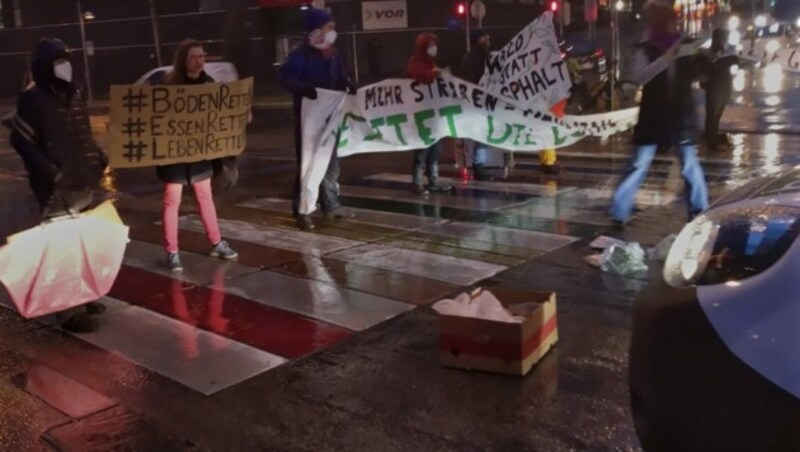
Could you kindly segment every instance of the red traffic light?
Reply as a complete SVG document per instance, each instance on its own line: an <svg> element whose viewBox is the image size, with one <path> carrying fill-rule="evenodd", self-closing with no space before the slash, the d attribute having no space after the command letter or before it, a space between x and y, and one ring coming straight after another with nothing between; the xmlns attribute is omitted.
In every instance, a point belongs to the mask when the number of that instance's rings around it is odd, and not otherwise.
<svg viewBox="0 0 800 452"><path fill-rule="evenodd" d="M458 3L457 8L457 15L462 16L466 14L466 4L464 3Z"/></svg>
<svg viewBox="0 0 800 452"><path fill-rule="evenodd" d="M553 0L550 4L550 11L555 12L553 13L557 12L558 8L558 2L555 0Z"/></svg>

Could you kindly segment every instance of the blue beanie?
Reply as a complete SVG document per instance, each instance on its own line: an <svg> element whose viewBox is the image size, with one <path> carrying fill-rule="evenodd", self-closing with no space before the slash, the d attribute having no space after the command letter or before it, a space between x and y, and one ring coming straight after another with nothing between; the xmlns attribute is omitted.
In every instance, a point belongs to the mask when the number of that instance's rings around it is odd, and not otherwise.
<svg viewBox="0 0 800 452"><path fill-rule="evenodd" d="M304 31L307 33L311 33L313 31L322 27L328 23L334 20L332 15L325 10L312 8L307 11L305 17L305 26Z"/></svg>

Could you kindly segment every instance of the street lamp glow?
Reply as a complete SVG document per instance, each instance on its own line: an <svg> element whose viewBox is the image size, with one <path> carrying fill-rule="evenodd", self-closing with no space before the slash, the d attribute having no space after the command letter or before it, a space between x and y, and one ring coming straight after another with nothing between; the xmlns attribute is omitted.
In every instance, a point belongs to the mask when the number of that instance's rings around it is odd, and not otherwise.
<svg viewBox="0 0 800 452"><path fill-rule="evenodd" d="M734 15L729 18L728 23L728 29L732 31L737 29L740 25L740 19L738 16Z"/></svg>
<svg viewBox="0 0 800 452"><path fill-rule="evenodd" d="M780 48L780 44L775 40L771 40L766 44L765 48L767 52L771 53L775 53Z"/></svg>
<svg viewBox="0 0 800 452"><path fill-rule="evenodd" d="M615 5L617 10L620 11L622 11L624 8L624 3L622 0L618 0Z"/></svg>
<svg viewBox="0 0 800 452"><path fill-rule="evenodd" d="M780 63L774 62L768 65L764 70L763 77L763 83L765 92L770 93L776 93L780 91L783 80L783 69Z"/></svg>
<svg viewBox="0 0 800 452"><path fill-rule="evenodd" d="M756 17L754 22L755 26L760 27L765 27L767 24L767 17L763 15L760 15Z"/></svg>
<svg viewBox="0 0 800 452"><path fill-rule="evenodd" d="M796 22L797 27L800 28L800 17L799 17Z"/></svg>
<svg viewBox="0 0 800 452"><path fill-rule="evenodd" d="M740 44L741 40L741 33L737 30L732 30L729 32L728 43L729 45L733 46L737 46Z"/></svg>

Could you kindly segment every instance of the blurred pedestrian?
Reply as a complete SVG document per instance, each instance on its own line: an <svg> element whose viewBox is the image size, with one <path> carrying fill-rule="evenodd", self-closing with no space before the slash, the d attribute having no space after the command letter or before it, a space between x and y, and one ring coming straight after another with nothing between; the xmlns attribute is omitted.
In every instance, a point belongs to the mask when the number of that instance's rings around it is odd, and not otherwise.
<svg viewBox="0 0 800 452"><path fill-rule="evenodd" d="M442 141L438 141L427 148L414 150L412 177L413 181L412 191L417 194L423 196L431 192L445 192L450 190L451 186L439 185L439 170L438 163L442 150ZM438 53L438 38L433 33L420 33L415 40L415 50L408 63L406 71L406 76L421 84L432 84L441 73L441 69L436 66L436 57ZM424 186L423 179L424 173L427 168L428 186Z"/></svg>
<svg viewBox="0 0 800 452"><path fill-rule="evenodd" d="M632 60L632 75L635 82L643 86L638 123L634 130L635 154L613 197L610 213L616 227L622 228L631 215L638 189L646 177L650 165L659 147L671 148L678 146L681 162L681 173L686 183L686 197L690 219L708 207L708 191L694 141L696 133L695 126L696 119L692 95L692 85L702 74L702 68L698 63L696 54L679 57L683 38L677 29L677 16L670 5L650 0L645 5L644 10L649 26L644 39L638 43Z"/></svg>
<svg viewBox="0 0 800 452"><path fill-rule="evenodd" d="M174 273L184 270L179 256L178 233L179 210L184 185L190 185L193 190L199 215L204 227L208 241L211 246L210 255L228 260L238 258L238 254L228 243L222 239L218 224L215 204L213 199L211 181L213 170L211 160L203 160L198 162L170 164L156 167L157 176L164 183L163 204L163 219L164 241L167 254L167 265ZM204 70L205 64L205 50L201 42L191 39L187 39L180 43L176 52L172 70L166 77L166 85L194 85L215 82Z"/></svg>
<svg viewBox="0 0 800 452"><path fill-rule="evenodd" d="M302 142L301 118L302 98L317 99L317 88L355 93L355 85L346 76L346 66L334 46L337 36L334 19L327 11L320 9L310 9L306 12L304 28L307 39L303 44L289 54L279 71L279 79L283 86L293 94L295 125L295 141L297 169L292 206L293 213L301 230L309 230L314 228L314 224L310 217L299 212L301 191ZM349 218L354 215L342 208L339 198L338 183L340 167L336 148L331 158L319 190L319 199L323 213L326 218L336 219Z"/></svg>
<svg viewBox="0 0 800 452"><path fill-rule="evenodd" d="M81 90L73 80L71 54L67 46L58 39L49 38L40 40L34 49L31 67L32 82L19 96L15 113L7 123L12 128L10 143L22 159L28 174L28 180L37 202L43 219L47 220L66 215L75 215L91 207L97 189L107 165L107 160L103 152L93 140L86 103ZM103 312L106 308L98 302L60 312L57 317L64 329L77 332L83 332L95 330L98 324L89 315Z"/></svg>
<svg viewBox="0 0 800 452"><path fill-rule="evenodd" d="M708 53L711 67L708 80L703 83L706 93L705 139L709 149L716 150L722 147L729 147L730 143L726 135L719 132L721 118L727 104L731 97L733 89L733 69L738 63L738 58L728 44L729 31L718 27L712 33L712 43Z"/></svg>

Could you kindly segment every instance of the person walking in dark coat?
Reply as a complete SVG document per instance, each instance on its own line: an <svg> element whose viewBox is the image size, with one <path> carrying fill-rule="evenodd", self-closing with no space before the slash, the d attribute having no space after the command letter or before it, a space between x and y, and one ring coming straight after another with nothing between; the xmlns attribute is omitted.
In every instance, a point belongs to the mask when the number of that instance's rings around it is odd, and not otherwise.
<svg viewBox="0 0 800 452"><path fill-rule="evenodd" d="M474 84L478 85L485 72L489 58L489 50L491 45L489 33L482 29L475 29L470 32L470 43L471 49L463 56L459 70L459 74L461 78ZM471 147L472 151L473 173L476 180L490 180L492 179L485 167L487 160L487 147L484 143L473 142Z"/></svg>
<svg viewBox="0 0 800 452"><path fill-rule="evenodd" d="M314 228L314 224L310 217L299 213L301 191L302 146L301 111L303 98L317 99L317 88L355 93L355 86L347 77L344 63L334 46L337 35L333 18L327 11L319 9L309 9L305 17L305 32L307 36L307 41L290 53L279 71L279 79L282 85L293 94L293 99L295 122L295 141L297 164L298 168L295 183L292 206L293 213L301 230L309 230ZM334 151L319 190L319 198L322 210L327 218L339 219L353 217L351 213L342 209L338 194L338 180L340 169L337 151Z"/></svg>
<svg viewBox="0 0 800 452"><path fill-rule="evenodd" d="M85 100L79 87L74 83L70 50L61 40L51 38L42 40L36 45L32 58L31 73L33 81L18 98L16 111L6 124L11 128L10 143L22 159L28 174L29 185L33 192L44 220L67 215L75 215L90 207L107 165L106 156L93 139ZM64 329L76 332L86 332L97 329L97 322L89 315L102 313L106 309L101 303L90 303L57 313L57 318Z"/></svg>
<svg viewBox="0 0 800 452"><path fill-rule="evenodd" d="M184 185L190 185L193 189L200 218L204 226L208 240L211 246L210 256L229 260L238 257L238 253L221 237L212 193L211 180L213 174L212 163L209 159L197 162L166 165L156 167L157 176L164 183L163 210L164 241L167 254L167 265L172 271L179 272L183 269L179 256L178 233L179 210ZM180 44L176 52L173 68L166 78L166 83L173 85L192 85L215 82L204 70L205 60L205 50L199 41L188 39Z"/></svg>
<svg viewBox="0 0 800 452"><path fill-rule="evenodd" d="M659 147L678 147L681 160L681 173L686 183L686 197L690 219L708 207L708 191L694 141L696 117L692 97L692 83L702 75L702 69L697 60L703 58L697 55L678 58L682 37L677 31L677 18L671 6L651 0L645 6L646 17L651 26L645 39L637 44L632 63L633 80L643 86L638 122L634 129L634 142L637 146L635 154L613 197L610 213L616 227L621 228L629 218L633 209L637 192L646 177L650 165Z"/></svg>
<svg viewBox="0 0 800 452"><path fill-rule="evenodd" d="M733 89L733 75L730 68L738 64L738 57L732 52L728 52L728 40L729 34L727 30L719 28L712 31L712 42L709 54L711 65L710 75L707 81L703 84L706 92L705 138L709 149L716 150L721 147L726 147L730 145L726 135L720 134L719 129L721 118L727 104L731 97Z"/></svg>
<svg viewBox="0 0 800 452"><path fill-rule="evenodd" d="M449 191L451 187L438 184L439 178L438 162L442 149L441 141L437 141L428 148L415 150L414 154L412 175L413 185L412 190L417 194L423 196L431 192L444 192ZM415 43L415 49L407 64L406 77L413 79L416 83L427 84L433 83L442 71L437 67L435 59L438 52L438 38L432 33L422 33L417 36ZM423 183L423 177L426 167L428 174L428 184L426 188Z"/></svg>

